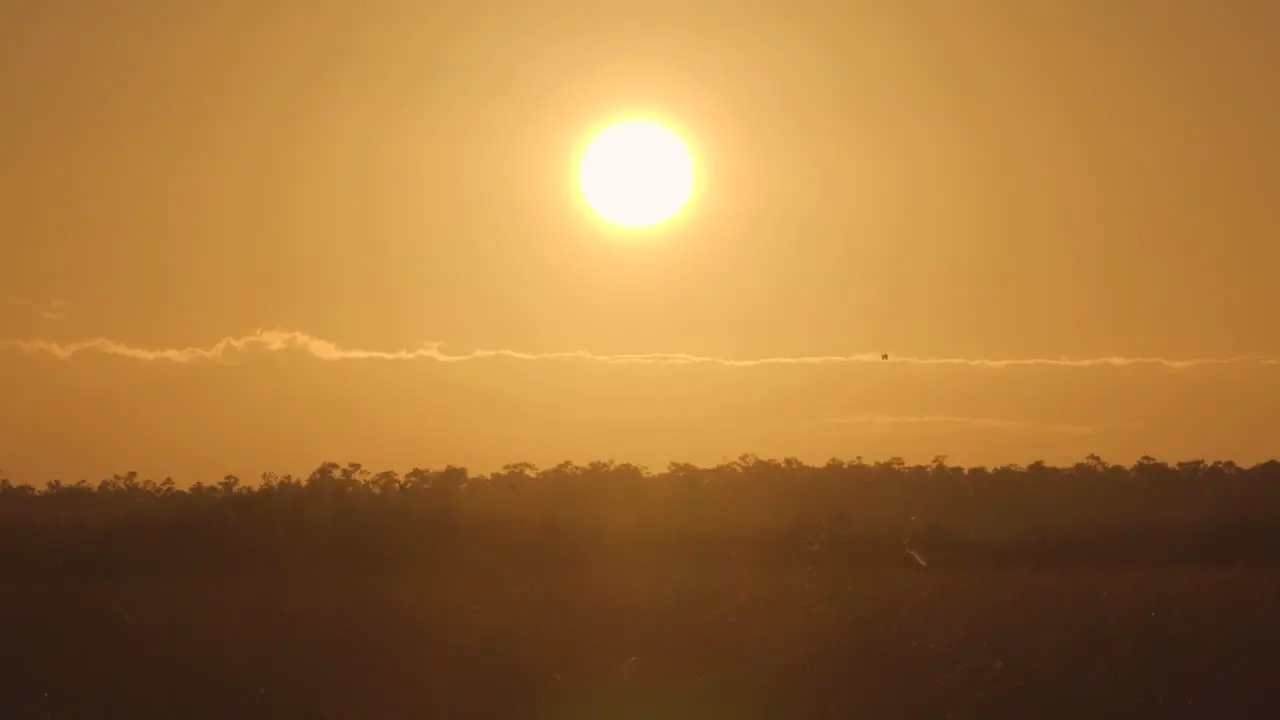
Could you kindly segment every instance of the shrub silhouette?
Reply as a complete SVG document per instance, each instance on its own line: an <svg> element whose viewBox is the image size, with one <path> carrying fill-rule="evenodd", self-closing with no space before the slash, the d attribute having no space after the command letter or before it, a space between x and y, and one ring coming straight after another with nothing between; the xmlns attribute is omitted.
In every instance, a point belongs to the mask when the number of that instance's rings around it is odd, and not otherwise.
<svg viewBox="0 0 1280 720"><path fill-rule="evenodd" d="M49 482L42 488L0 480L0 717L798 717L975 717L1078 716L1121 708L1129 718L1182 706L1211 716L1251 716L1268 701L1280 650L1273 612L1280 590L1280 463L1162 462L1149 457L1125 467L1091 456L1072 466L955 467L941 456L926 464L833 459L820 466L748 455L709 468L676 462L659 472L618 462L564 463L544 469L520 462L484 475L453 466L400 473L326 461L305 477L265 473L253 484L234 477L184 487L126 472L96 482Z"/></svg>
<svg viewBox="0 0 1280 720"><path fill-rule="evenodd" d="M1094 455L1072 466L954 467L942 455L929 464L907 465L900 457L874 463L833 459L821 466L747 455L709 468L674 462L658 474L625 462L564 463L542 470L528 463L510 464L491 474L473 475L461 467L374 472L357 463L325 462L304 478L265 472L255 485L233 476L180 489L170 477L157 482L127 471L92 484L51 482L41 489L0 478L0 534L27 549L18 560L34 569L67 547L123 568L178 567L198 560L205 569L222 562L283 567L316 553L328 563L350 560L371 566L413 564L428 556L458 555L453 543L475 549L487 543L509 542L513 553L553 540L579 548L628 540L683 542L749 542L781 549L807 542L879 562L902 562L904 542L925 554L955 554L957 561L1018 557L1066 560L1192 559L1193 553L1240 558L1269 556L1280 530L1280 463L1274 460L1245 469L1230 462L1185 461L1172 465L1145 456L1132 466L1112 465Z"/></svg>

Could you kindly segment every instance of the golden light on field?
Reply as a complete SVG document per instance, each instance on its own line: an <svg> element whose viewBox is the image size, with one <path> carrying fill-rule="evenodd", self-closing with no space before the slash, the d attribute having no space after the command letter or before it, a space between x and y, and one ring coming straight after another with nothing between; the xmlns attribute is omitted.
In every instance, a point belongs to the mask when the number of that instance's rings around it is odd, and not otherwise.
<svg viewBox="0 0 1280 720"><path fill-rule="evenodd" d="M610 126L595 137L581 159L578 177L579 187L586 202L596 214L606 221L625 228L644 228L662 223L672 218L688 203L694 189L695 173L693 160L686 146L675 133L656 123L645 121L628 121Z"/></svg>

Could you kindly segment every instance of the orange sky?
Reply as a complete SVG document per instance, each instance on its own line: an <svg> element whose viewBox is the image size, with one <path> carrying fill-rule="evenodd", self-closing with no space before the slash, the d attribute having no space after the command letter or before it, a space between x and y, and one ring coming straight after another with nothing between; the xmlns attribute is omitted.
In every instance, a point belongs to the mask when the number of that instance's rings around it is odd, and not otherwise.
<svg viewBox="0 0 1280 720"><path fill-rule="evenodd" d="M93 477L129 469L186 480L272 469L298 472L328 459L386 467L600 459L713 462L745 452L821 461L831 455L986 462L1070 461L1096 451L1111 459L1223 457L1247 463L1280 454L1280 363L1280 249L1280 90L1280 5L1244 0L1026 2L543 1L127 0L0 1L0 342L0 468L18 480ZM589 130L638 109L668 116L695 150L703 184L688 214L647 242L626 242L576 209L571 162ZM682 353L709 360L875 355L887 350L895 361L792 362L750 366L606 362L614 354ZM188 363L162 352L250 336L276 327L320 342L318 353L258 343ZM926 362L1127 358L1224 360L1254 358L1174 369L1151 364L1018 365ZM428 342L455 356L481 349L525 354L454 361L361 357L356 351L392 352ZM104 340L60 361L70 343Z"/></svg>

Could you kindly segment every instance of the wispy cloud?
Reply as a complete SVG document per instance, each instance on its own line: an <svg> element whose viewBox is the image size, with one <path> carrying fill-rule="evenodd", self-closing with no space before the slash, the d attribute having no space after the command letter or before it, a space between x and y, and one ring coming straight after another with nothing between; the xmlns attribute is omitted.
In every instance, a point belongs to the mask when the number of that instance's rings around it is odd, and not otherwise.
<svg viewBox="0 0 1280 720"><path fill-rule="evenodd" d="M827 420L827 424L848 425L942 425L949 426L958 425L995 428L1008 428L1025 426L1023 422L998 418L951 416L902 416L880 415L854 415L834 417Z"/></svg>
<svg viewBox="0 0 1280 720"><path fill-rule="evenodd" d="M57 321L66 319L67 315L67 309L70 305L69 301L63 298L52 298L48 303L48 307L42 311L41 316L44 320Z"/></svg>
<svg viewBox="0 0 1280 720"><path fill-rule="evenodd" d="M912 416L868 415L854 415L829 418L824 424L877 426L928 425L951 427L968 427L980 429L1022 429L1041 430L1065 434L1086 435L1098 433L1098 429L1092 426L1054 423L1041 423L999 418L938 415Z"/></svg>
<svg viewBox="0 0 1280 720"><path fill-rule="evenodd" d="M303 332L272 329L237 337L226 337L206 347L147 348L134 346L101 337L65 343L42 340L0 340L0 346L35 355L46 355L65 360L87 354L107 355L143 361L190 363L223 361L244 353L297 351L325 361L381 360L386 361L428 360L447 363L494 359L507 359L525 361L580 361L610 364L673 365L715 365L735 367L753 367L779 365L845 365L849 364L959 366L994 368L1034 366L1075 368L1149 366L1174 370L1210 366L1241 365L1280 365L1280 358L1257 356L1180 359L1176 358L1108 356L1088 358L1011 358L1003 359L946 357L891 356L886 361L877 353L842 355L776 356L741 359L678 353L643 353L601 354L582 350L533 353L510 349L478 349L455 354L446 351L444 342L427 343L411 349L375 350L342 347L335 343Z"/></svg>
<svg viewBox="0 0 1280 720"><path fill-rule="evenodd" d="M44 303L36 302L27 297L11 295L4 298L4 304L13 308L19 308L38 313L39 318L50 321L58 321L67 318L67 309L70 305L69 301L63 298L53 298Z"/></svg>

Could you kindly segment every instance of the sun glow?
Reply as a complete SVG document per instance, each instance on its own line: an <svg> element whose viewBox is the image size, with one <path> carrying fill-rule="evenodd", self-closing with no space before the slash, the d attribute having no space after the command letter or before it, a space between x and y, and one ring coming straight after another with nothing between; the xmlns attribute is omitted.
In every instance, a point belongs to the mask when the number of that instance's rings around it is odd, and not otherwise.
<svg viewBox="0 0 1280 720"><path fill-rule="evenodd" d="M658 124L644 121L630 121L611 126L596 136L582 157L578 174L579 187L586 202L596 214L609 223L626 228L642 228L660 224L674 217L688 202L693 193L695 176L693 160L685 145L676 134Z"/></svg>

